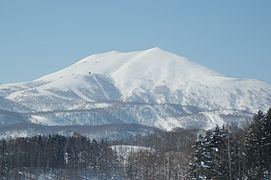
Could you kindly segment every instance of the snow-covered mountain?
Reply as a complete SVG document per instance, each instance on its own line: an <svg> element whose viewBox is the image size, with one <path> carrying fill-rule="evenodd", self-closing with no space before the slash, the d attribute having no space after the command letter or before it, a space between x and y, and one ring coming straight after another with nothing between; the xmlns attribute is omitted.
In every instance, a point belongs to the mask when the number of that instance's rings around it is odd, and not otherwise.
<svg viewBox="0 0 271 180"><path fill-rule="evenodd" d="M271 84L259 80L235 78L223 75L175 54L156 48L142 51L126 52L109 51L105 53L92 55L62 70L45 76L31 82L8 84L0 85L0 109L7 111L19 113L30 122L48 125L74 125L78 124L91 125L126 123L134 123L168 129L179 127L190 128L194 127L201 128L209 128L226 123L241 123L247 120L250 115L260 109L265 110L271 106Z"/></svg>

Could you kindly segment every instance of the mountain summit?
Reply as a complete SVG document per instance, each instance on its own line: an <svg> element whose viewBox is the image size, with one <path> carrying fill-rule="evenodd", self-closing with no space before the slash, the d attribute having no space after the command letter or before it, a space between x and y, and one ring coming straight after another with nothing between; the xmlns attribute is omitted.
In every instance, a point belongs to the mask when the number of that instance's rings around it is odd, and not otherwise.
<svg viewBox="0 0 271 180"><path fill-rule="evenodd" d="M221 75L202 66L192 62L184 58L157 48L153 48L147 50L124 53L115 51L111 51L107 53L99 54L90 56L65 69L41 78L42 81L54 81L59 79L59 77L67 78L71 78L71 76L90 76L90 74L102 74L111 78L116 86L126 98L132 95L134 90L141 88L150 89L147 87L155 87L166 86L173 90L174 89L178 89L183 82L188 81L192 81L201 82L202 80L209 81L216 77Z"/></svg>
<svg viewBox="0 0 271 180"><path fill-rule="evenodd" d="M271 85L265 82L251 79L244 79L229 77L193 62L185 58L158 48L154 48L141 51L124 52L113 51L92 55L83 59L67 68L40 78L31 82L0 85L0 96L3 101L16 104L17 112L28 112L27 121L49 125L86 124L94 125L101 124L128 123L135 123L167 129L178 127L190 128L194 127L203 128L211 128L217 124L230 123L240 123L248 118L247 114L252 113L260 109L266 110L271 105ZM4 110L14 111L15 107Z"/></svg>

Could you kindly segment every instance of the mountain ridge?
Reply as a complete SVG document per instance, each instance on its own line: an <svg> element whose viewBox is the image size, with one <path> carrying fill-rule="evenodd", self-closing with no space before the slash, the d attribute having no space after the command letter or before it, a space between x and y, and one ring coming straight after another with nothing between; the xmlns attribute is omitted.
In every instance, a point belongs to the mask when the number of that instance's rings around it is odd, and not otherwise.
<svg viewBox="0 0 271 180"><path fill-rule="evenodd" d="M100 107L102 112L81 113L65 114L56 114L44 117L30 117L30 122L38 121L39 118L46 124L46 119L50 122L59 123L65 125L80 124L97 125L117 122L130 123L135 123L162 128L166 126L170 128L181 127L189 127L189 120L185 116L190 115L193 120L198 121L200 128L209 128L215 126L214 122L219 124L233 122L232 117L230 121L228 115L238 116L239 111L255 112L260 109L266 110L271 103L271 85L267 82L251 79L245 79L230 77L193 62L185 58L158 48L153 48L142 51L124 52L112 51L89 56L68 67L56 72L42 77L30 82L16 83L0 85L0 95L9 102L13 102L19 105L21 109L30 109L31 112L39 111L76 110ZM221 109L221 112L216 114L204 113L216 109ZM241 113L242 117L240 122L250 118ZM140 105L134 105L128 103L143 103ZM195 117L195 113L201 113L199 117ZM110 102L120 102L117 105Z"/></svg>

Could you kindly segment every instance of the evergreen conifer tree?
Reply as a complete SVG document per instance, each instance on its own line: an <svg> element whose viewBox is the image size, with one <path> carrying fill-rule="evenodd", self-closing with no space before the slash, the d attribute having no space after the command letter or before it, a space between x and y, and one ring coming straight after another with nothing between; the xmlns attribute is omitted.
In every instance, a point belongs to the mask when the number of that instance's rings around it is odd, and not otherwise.
<svg viewBox="0 0 271 180"><path fill-rule="evenodd" d="M245 152L246 156L246 160L247 174L249 178L254 179L262 179L264 175L264 166L265 162L264 157L264 142L265 140L264 123L265 114L261 111L257 111L259 112L253 117L253 121L251 123L248 128L247 133L245 140L245 148L246 148Z"/></svg>

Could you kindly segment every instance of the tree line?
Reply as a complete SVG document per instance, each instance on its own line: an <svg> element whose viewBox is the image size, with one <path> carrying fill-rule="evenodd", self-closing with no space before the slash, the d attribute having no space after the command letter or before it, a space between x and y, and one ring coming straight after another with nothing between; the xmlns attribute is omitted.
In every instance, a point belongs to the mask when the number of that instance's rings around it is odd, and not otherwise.
<svg viewBox="0 0 271 180"><path fill-rule="evenodd" d="M117 159L115 153L105 141L97 142L95 139L90 141L87 137L77 136L67 137L59 135L51 135L47 136L23 137L7 140L4 139L0 141L0 177L5 177L9 179L20 179L21 176L26 176L26 174L31 174L54 171L58 170L59 176L60 179L70 174L69 178L76 179L81 175L77 172L84 171L88 171L97 173L106 177L113 173L117 167Z"/></svg>

